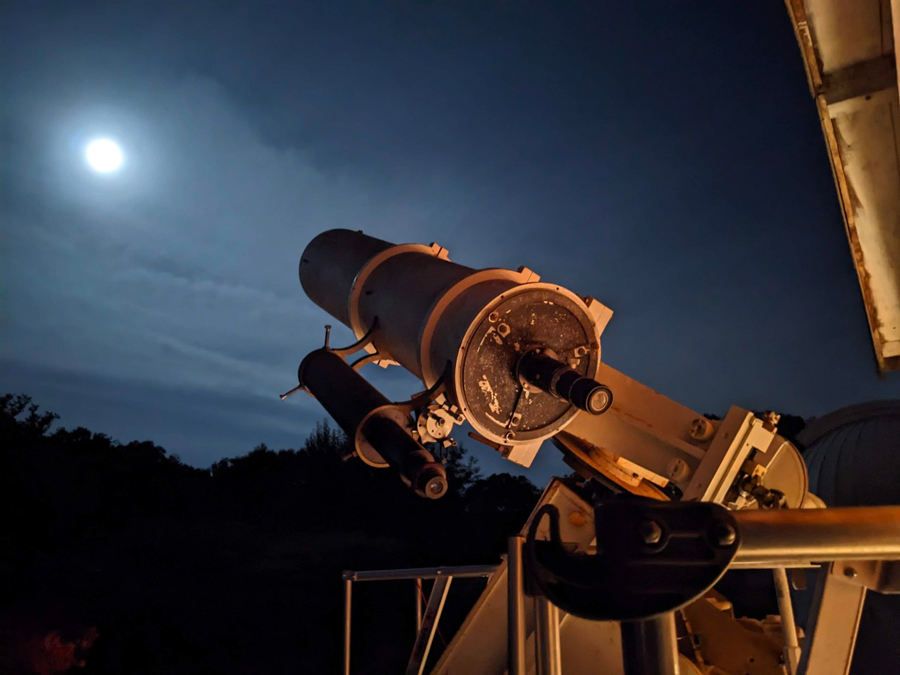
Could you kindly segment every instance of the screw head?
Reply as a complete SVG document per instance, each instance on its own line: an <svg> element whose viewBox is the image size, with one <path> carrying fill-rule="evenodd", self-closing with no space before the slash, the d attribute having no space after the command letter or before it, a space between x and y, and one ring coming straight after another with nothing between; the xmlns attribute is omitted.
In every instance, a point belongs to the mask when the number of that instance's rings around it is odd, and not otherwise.
<svg viewBox="0 0 900 675"><path fill-rule="evenodd" d="M659 543L662 538L663 531L660 525L656 521L650 520L646 520L641 523L639 527L639 532L644 542L649 545L654 545Z"/></svg>
<svg viewBox="0 0 900 675"><path fill-rule="evenodd" d="M852 567L845 567L843 572L846 577L850 578L854 578L858 576L858 574L856 570Z"/></svg>
<svg viewBox="0 0 900 675"><path fill-rule="evenodd" d="M733 545L737 539L737 534L733 526L729 523L718 521L710 527L710 533L715 544L721 547L727 547Z"/></svg>

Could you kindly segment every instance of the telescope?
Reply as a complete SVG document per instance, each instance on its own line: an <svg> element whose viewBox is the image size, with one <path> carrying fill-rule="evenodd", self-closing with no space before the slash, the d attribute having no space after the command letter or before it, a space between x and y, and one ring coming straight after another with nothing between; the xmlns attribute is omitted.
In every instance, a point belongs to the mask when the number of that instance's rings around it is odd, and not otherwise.
<svg viewBox="0 0 900 675"><path fill-rule="evenodd" d="M298 387L314 396L351 440L355 456L372 467L393 469L420 496L437 499L447 492L446 472L428 447L455 444L451 434L455 426L468 421L476 438L520 466L530 466L543 442L550 438L573 468L616 489L640 495L709 500L735 505L777 500L797 507L807 499L806 469L795 448L776 433L777 415L764 419L735 407L723 421L711 420L662 396L601 362L601 337L613 311L598 300L543 281L531 269L475 269L450 261L448 251L438 244L393 244L357 231L338 229L319 234L306 246L299 264L300 282L309 299L352 331L357 341L343 349L330 347L327 327L325 345L305 357L298 371ZM400 365L423 382L424 390L404 402L390 402L358 372L369 362L383 366Z"/></svg>
<svg viewBox="0 0 900 675"><path fill-rule="evenodd" d="M334 230L318 235L303 252L299 268L300 284L313 302L352 330L358 341L346 349L334 350L327 345L307 356L299 368L298 385L316 397L354 443L354 452L367 464L377 467L390 466L420 495L434 499L446 493L446 473L423 444L431 442L451 443L450 428L467 419L480 439L493 444L508 458L528 467L543 440L565 428L579 411L592 415L603 414L613 402L610 389L595 379L600 361L600 335L612 312L598 302L544 282L526 268L477 270L449 261L446 249L436 245L394 245L359 232ZM399 364L422 380L427 390L415 400L391 404L356 371L367 362ZM361 350L367 354L351 365L342 357Z"/></svg>
<svg viewBox="0 0 900 675"><path fill-rule="evenodd" d="M898 592L896 559L900 558L900 509L828 509L809 489L805 463L796 448L778 433L779 415L732 406L722 420L702 415L650 389L602 362L600 340L613 312L598 300L543 281L530 269L475 269L450 261L447 250L436 244L394 244L351 230L330 230L315 237L302 254L298 276L309 299L352 331L356 341L346 347L332 348L327 325L324 345L302 359L296 388L314 396L348 436L355 455L369 466L394 470L417 495L435 500L448 492L447 472L431 448L453 444L452 429L467 421L474 438L526 468L548 438L585 482L572 486L552 480L520 535L511 538L508 559L486 573L484 567L345 572L344 674L350 674L351 587L355 580L416 579L417 604L422 577L436 579L423 617L418 609L418 634L406 672L422 674L452 576L492 575L487 587L432 672L439 675L461 672L526 674L530 662L538 675L560 675L563 656L569 673L622 672L626 675L745 672L795 675L847 671L863 596L867 591ZM711 590L728 569L772 567L779 608L778 631L751 630L724 610ZM786 566L806 567L831 560L819 573L809 636L801 652L791 604ZM404 401L391 402L358 372L366 364L399 365L420 379L424 389ZM529 621L534 630L535 659L525 657Z"/></svg>

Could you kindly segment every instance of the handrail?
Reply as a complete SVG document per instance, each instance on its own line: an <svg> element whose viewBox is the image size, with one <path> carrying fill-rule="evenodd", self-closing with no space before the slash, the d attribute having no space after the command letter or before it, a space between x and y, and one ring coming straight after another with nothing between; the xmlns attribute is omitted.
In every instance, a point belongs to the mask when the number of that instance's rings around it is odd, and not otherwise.
<svg viewBox="0 0 900 675"><path fill-rule="evenodd" d="M900 506L879 506L875 507L842 507L819 509L750 510L732 512L738 524L741 543L734 560L737 564L757 563L772 566L857 559L870 560L900 558Z"/></svg>
<svg viewBox="0 0 900 675"><path fill-rule="evenodd" d="M436 567L378 570L352 571L348 570L343 572L343 579L357 582L366 581L406 580L419 579L433 579L444 576L451 576L456 578L489 577L495 572L500 565L444 566Z"/></svg>
<svg viewBox="0 0 900 675"><path fill-rule="evenodd" d="M354 582L416 580L416 613L417 639L406 672L415 675L423 673L451 581L455 578L470 578L489 577L499 569L500 565L449 566L380 570L344 571L342 576L344 592L343 675L350 675L352 608L352 587ZM435 585L429 598L423 616L420 595L420 582L424 579L435 579Z"/></svg>
<svg viewBox="0 0 900 675"><path fill-rule="evenodd" d="M751 510L733 512L738 528L740 544L730 568L758 568L810 567L818 563L846 560L900 559L900 506L813 509ZM427 660L431 642L450 582L454 578L489 577L500 569L501 565L448 566L379 570L344 571L344 675L350 675L350 640L352 583L368 581L417 580L417 598L421 579L437 579L424 621L420 624L415 648L407 672L422 673ZM517 615L509 653L513 656L510 672L518 672L524 664L524 640L518 625L522 622L521 603L511 603ZM790 621L789 598L782 587L781 611L784 621ZM417 601L417 621L421 611L421 603ZM791 672L797 672L797 666L791 662ZM522 590L517 583L516 594L522 594ZM827 578L828 567L823 570ZM789 645L795 652L797 646Z"/></svg>

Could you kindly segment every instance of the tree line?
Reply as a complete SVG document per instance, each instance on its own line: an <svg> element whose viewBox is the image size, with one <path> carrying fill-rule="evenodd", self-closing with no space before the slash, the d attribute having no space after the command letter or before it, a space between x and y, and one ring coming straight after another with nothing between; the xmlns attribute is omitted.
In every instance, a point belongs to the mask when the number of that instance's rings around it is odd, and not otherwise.
<svg viewBox="0 0 900 675"><path fill-rule="evenodd" d="M321 422L298 449L273 450L262 444L244 455L217 461L208 470L189 466L152 441L119 442L102 433L56 426L57 415L43 411L27 395L0 396L0 592L0 673L229 673L336 672L340 659L341 570L496 562L505 549L507 537L522 526L540 494L527 479L506 474L482 475L475 460L459 447L443 452L450 482L450 492L442 500L422 500L411 493L393 472L374 470L357 461L342 461L349 451L346 436ZM412 645L414 587L409 583L372 584L357 594L355 673L400 671ZM456 583L442 623L442 638L448 639L484 582Z"/></svg>

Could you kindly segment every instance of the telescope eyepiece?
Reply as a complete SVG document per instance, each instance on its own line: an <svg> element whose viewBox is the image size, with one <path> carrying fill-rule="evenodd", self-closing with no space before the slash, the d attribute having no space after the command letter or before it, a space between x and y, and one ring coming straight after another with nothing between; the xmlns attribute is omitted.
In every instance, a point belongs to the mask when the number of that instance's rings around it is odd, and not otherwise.
<svg viewBox="0 0 900 675"><path fill-rule="evenodd" d="M612 392L608 387L591 378L581 375L567 364L557 359L553 350L538 348L530 351L523 355L518 366L519 378L531 385L556 397L571 403L576 407L593 415L598 415L607 411L612 406Z"/></svg>
<svg viewBox="0 0 900 675"><path fill-rule="evenodd" d="M585 404L584 409L594 415L598 415L608 410L612 403L612 394L607 386L592 382L592 384L596 384L585 398Z"/></svg>

